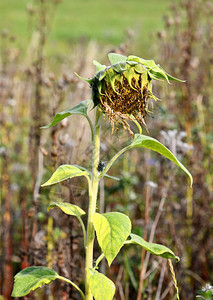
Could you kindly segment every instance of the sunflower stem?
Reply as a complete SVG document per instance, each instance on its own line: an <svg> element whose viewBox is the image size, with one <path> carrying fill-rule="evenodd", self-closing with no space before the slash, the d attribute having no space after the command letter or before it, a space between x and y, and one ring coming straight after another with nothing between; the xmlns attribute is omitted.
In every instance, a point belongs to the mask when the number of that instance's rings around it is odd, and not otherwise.
<svg viewBox="0 0 213 300"><path fill-rule="evenodd" d="M86 287L86 300L92 300L93 298L92 294L89 288L88 278L88 274L87 270L90 268L93 268L93 258L94 236L94 229L92 219L96 209L97 198L99 181L98 174L98 168L100 152L100 134L102 114L103 114L101 110L97 107L96 113L95 128L93 144L93 158L92 179L91 183L89 186L89 202L88 215L87 232L86 255L85 275Z"/></svg>

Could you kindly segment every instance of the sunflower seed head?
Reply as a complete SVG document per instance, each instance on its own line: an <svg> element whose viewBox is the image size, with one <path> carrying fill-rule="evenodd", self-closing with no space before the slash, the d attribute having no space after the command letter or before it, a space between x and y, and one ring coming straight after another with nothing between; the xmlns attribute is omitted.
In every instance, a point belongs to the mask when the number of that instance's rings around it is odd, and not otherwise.
<svg viewBox="0 0 213 300"><path fill-rule="evenodd" d="M86 80L90 85L92 90L92 98L94 106L99 106L108 117L113 131L116 127L117 133L119 128L118 123L122 126L133 136L128 120L136 120L147 128L144 118L150 112L149 107L149 99L159 100L152 94L152 80L166 80L169 84L169 80L179 80L166 73L163 69L152 60L146 60L132 55L128 57L121 55L110 53L109 58L111 66L107 67L98 63L97 61L93 61L97 69L97 73L93 78Z"/></svg>

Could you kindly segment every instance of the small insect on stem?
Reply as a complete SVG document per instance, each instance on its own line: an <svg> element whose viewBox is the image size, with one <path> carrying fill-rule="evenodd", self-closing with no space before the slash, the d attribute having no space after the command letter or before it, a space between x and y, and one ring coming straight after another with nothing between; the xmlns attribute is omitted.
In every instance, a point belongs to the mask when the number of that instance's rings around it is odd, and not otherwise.
<svg viewBox="0 0 213 300"><path fill-rule="evenodd" d="M97 168L99 172L102 172L105 168L106 166L104 162L102 161L100 161L98 165L98 168Z"/></svg>

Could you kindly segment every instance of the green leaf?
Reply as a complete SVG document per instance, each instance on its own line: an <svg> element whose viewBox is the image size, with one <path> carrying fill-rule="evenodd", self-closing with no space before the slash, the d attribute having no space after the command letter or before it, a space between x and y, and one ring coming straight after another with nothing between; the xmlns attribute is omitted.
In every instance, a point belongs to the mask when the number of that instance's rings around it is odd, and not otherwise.
<svg viewBox="0 0 213 300"><path fill-rule="evenodd" d="M126 63L117 63L112 66L112 67L114 71L118 73L122 73L126 71L127 70Z"/></svg>
<svg viewBox="0 0 213 300"><path fill-rule="evenodd" d="M106 66L105 65L101 65L100 63L95 60L94 59L93 63L96 67L96 71L97 73L102 70L105 70L106 68Z"/></svg>
<svg viewBox="0 0 213 300"><path fill-rule="evenodd" d="M159 66L160 72L157 71L159 70L154 69L149 71L151 78L156 80L159 79L165 79L169 82L170 79L172 81L185 82L184 80L181 80L170 75L166 72Z"/></svg>
<svg viewBox="0 0 213 300"><path fill-rule="evenodd" d="M146 68L141 64L138 64L134 66L135 71L140 74L145 74L143 73L148 72Z"/></svg>
<svg viewBox="0 0 213 300"><path fill-rule="evenodd" d="M90 84L90 86L93 82L94 78L88 78L90 79L84 78L75 72L74 73L75 75L82 80Z"/></svg>
<svg viewBox="0 0 213 300"><path fill-rule="evenodd" d="M153 67L157 67L157 66L154 61L155 60L146 60L142 58L132 55L131 55L127 57L127 61L134 61L142 64L146 66L150 69L155 68Z"/></svg>
<svg viewBox="0 0 213 300"><path fill-rule="evenodd" d="M90 100L84 100L77 105L70 109L57 113L54 117L52 121L52 122L45 126L41 127L43 129L49 128L54 126L56 125L62 120L67 117L71 115L78 114L85 116L87 118L88 118L87 111L89 103Z"/></svg>
<svg viewBox="0 0 213 300"><path fill-rule="evenodd" d="M129 217L121 213L115 212L110 212L102 214L96 213L93 216L93 223L97 236L98 242L108 262L109 266L110 266L112 262L120 250L129 235L131 231L131 223Z"/></svg>
<svg viewBox="0 0 213 300"><path fill-rule="evenodd" d="M78 114L83 116L87 118L88 121L92 132L92 137L93 135L93 129L91 121L87 113L88 106L90 102L90 100L84 100L72 108L58 113L55 115L52 121L52 122L45 126L41 127L41 129L44 129L52 127L56 125L61 121L67 117L71 115L75 115Z"/></svg>
<svg viewBox="0 0 213 300"><path fill-rule="evenodd" d="M72 165L61 165L53 174L49 180L40 186L43 186L41 187L47 186L58 183L67 179L69 179L75 177L84 176L88 176L89 174L89 172L87 171L83 171L77 167Z"/></svg>
<svg viewBox="0 0 213 300"><path fill-rule="evenodd" d="M82 228L84 239L84 244L86 248L86 232L84 224L82 220L81 221L81 216L86 214L85 213L80 207L79 207L70 203L62 202L52 202L48 207L48 211L53 208L55 207L59 207L62 211L68 215L75 216L76 216L80 223Z"/></svg>
<svg viewBox="0 0 213 300"><path fill-rule="evenodd" d="M159 153L173 162L183 170L188 176L190 180L190 185L191 187L193 183L193 179L191 174L184 166L175 156L172 152L158 141L155 139L151 137L143 135L135 134L133 142L130 144L129 149L131 148L138 147L142 147L153 150L154 151Z"/></svg>
<svg viewBox="0 0 213 300"><path fill-rule="evenodd" d="M161 66L156 64L154 61L155 60L146 60L136 56L135 56L132 55L127 58L128 61L134 61L140 63L145 66L146 66L148 70L153 76L151 76L153 80L154 79L165 79L169 84L169 80L179 81L180 82L184 82L184 81L174 77L170 75L166 72L164 70Z"/></svg>
<svg viewBox="0 0 213 300"><path fill-rule="evenodd" d="M32 266L34 267L29 267L24 269L17 274L15 276L15 281L12 294L12 297L22 297L30 293L30 291L33 291L38 288L45 284L49 284L52 281L60 277L54 270L44 267L40 266L36 267Z"/></svg>
<svg viewBox="0 0 213 300"><path fill-rule="evenodd" d="M109 53L108 56L109 60L112 66L113 65L117 63L124 62L126 62L127 57L126 56L114 53Z"/></svg>
<svg viewBox="0 0 213 300"><path fill-rule="evenodd" d="M162 245L154 243L149 243L139 236L135 234L130 234L131 240L128 241L128 244L130 241L130 243L139 245L149 252L155 255L160 256L167 259L177 259L178 261L180 260L178 256L174 256L176 255L168 248Z"/></svg>
<svg viewBox="0 0 213 300"><path fill-rule="evenodd" d="M172 76L166 72L165 72L169 80L174 81L182 82L186 82L186 80L182 80Z"/></svg>
<svg viewBox="0 0 213 300"><path fill-rule="evenodd" d="M89 269L87 270L88 274L88 279L89 287L95 300L112 300L115 293L115 286L113 282L108 278L104 275L100 273L94 269Z"/></svg>
<svg viewBox="0 0 213 300"><path fill-rule="evenodd" d="M55 207L59 207L63 212L69 215L76 216L76 217L80 217L85 214L85 211L83 210L79 207L70 203L62 202L52 202L48 207L48 211L53 208Z"/></svg>

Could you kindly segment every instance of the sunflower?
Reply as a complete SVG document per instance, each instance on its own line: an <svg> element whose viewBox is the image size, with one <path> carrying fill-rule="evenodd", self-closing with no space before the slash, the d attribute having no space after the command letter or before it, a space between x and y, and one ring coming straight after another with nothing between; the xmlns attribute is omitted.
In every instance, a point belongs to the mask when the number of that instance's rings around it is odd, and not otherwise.
<svg viewBox="0 0 213 300"><path fill-rule="evenodd" d="M145 122L145 118L147 114L151 113L149 102L149 99L160 100L152 94L152 80L166 80L169 84L170 80L182 81L173 77L167 73L158 65L157 66L153 60L145 60L136 56L131 55L127 57L119 54L110 53L108 56L111 64L110 66L102 65L96 61L93 62L97 69L96 75L90 79L85 79L79 76L90 84L92 90L92 94L91 98L94 104L94 107L99 106L103 112L108 116L113 132L116 127L117 133L119 129L118 124L119 124L133 136L133 133L130 128L128 121L136 121L144 125L148 132L148 129Z"/></svg>

